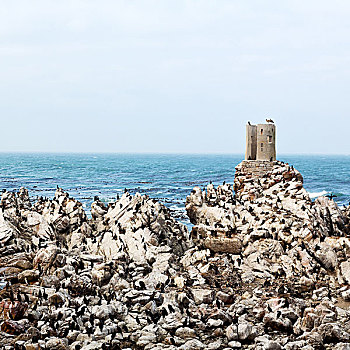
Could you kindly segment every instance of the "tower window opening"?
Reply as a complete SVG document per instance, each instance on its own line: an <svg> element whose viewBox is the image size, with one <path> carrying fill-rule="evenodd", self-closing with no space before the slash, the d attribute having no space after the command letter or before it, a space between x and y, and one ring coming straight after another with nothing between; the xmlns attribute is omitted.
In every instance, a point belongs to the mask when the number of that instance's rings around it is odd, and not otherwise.
<svg viewBox="0 0 350 350"><path fill-rule="evenodd" d="M261 143L261 151L263 151L263 143Z"/></svg>
<svg viewBox="0 0 350 350"><path fill-rule="evenodd" d="M270 134L268 137L268 142L271 143L272 143L272 137Z"/></svg>
<svg viewBox="0 0 350 350"><path fill-rule="evenodd" d="M261 129L261 136L263 133L263 129Z"/></svg>

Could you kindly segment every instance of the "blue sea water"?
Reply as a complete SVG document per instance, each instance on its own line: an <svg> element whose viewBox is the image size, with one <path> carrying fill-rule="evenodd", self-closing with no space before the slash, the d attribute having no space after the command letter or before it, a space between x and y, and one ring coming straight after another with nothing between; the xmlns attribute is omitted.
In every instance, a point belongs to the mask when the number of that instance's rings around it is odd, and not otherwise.
<svg viewBox="0 0 350 350"><path fill-rule="evenodd" d="M184 206L186 197L195 185L203 187L210 181L217 185L223 182L233 183L235 166L243 159L243 155L200 155L166 154L92 154L0 153L0 189L15 190L23 186L29 189L32 200L39 196L53 197L57 185L68 191L71 196L81 201L88 213L94 196L98 195L100 199L107 203L116 199L117 193L121 195L126 187L131 194L139 192L161 201L179 215L184 214ZM334 199L341 205L348 204L350 200L350 156L294 155L283 155L278 158L291 164L302 173L306 190L310 193L312 198L322 194L332 193L338 196Z"/></svg>

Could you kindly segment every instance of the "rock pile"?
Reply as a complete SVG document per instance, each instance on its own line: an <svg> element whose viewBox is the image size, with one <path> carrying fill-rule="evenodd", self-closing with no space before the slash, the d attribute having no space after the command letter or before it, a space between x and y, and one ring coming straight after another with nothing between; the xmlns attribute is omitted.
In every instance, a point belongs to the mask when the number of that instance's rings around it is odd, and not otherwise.
<svg viewBox="0 0 350 350"><path fill-rule="evenodd" d="M68 194L58 189L53 200L40 198L32 207L26 190L22 189L17 193L4 192L1 201L0 222L0 232L2 255L0 263L2 278L1 288L2 318L0 344L1 348L48 349L153 348L158 342L166 344L176 342L172 337L183 317L180 311L178 298L185 301L187 297L176 294L177 284L181 283L181 257L192 245L185 226L175 221L164 206L145 196L124 194L121 199L106 207L97 198L92 205L92 220L88 220L80 203L70 198Z"/></svg>
<svg viewBox="0 0 350 350"><path fill-rule="evenodd" d="M236 299L230 307L236 310L238 318L233 328L237 333L241 324L250 324L254 336L256 348L267 349L294 349L335 348L335 343L340 349L349 347L338 344L350 342L350 327L347 320L350 316L348 309L350 297L349 260L350 256L349 223L349 208L343 211L331 200L323 196L312 202L303 186L303 179L299 172L287 164L275 161L272 169L258 175L244 162L237 166L233 192L230 185L225 184L215 189L211 183L206 189L195 188L187 199L186 208L191 221L194 225L191 235L197 247L197 254L203 254L207 247L216 252L215 259L219 262L226 262L226 269L221 267L219 272L224 273L232 266L237 279L234 288ZM202 261L198 266L199 271L201 267ZM198 267L194 263L192 269Z"/></svg>
<svg viewBox="0 0 350 350"><path fill-rule="evenodd" d="M106 206L96 197L91 209L91 220L87 217L80 203L58 188L53 199L40 198L32 205L26 190L22 189L17 193L3 192L0 205L0 348L7 349L232 349L347 349L350 342L350 285L350 271L349 208L342 212L333 201L323 197L313 203L303 187L301 174L287 164L273 162L262 171L243 163L237 167L233 191L231 185L225 184L216 188L210 183L205 190L196 187L186 200L187 213L194 226L189 234L187 227L175 220L165 206L146 196L125 194L115 202Z"/></svg>

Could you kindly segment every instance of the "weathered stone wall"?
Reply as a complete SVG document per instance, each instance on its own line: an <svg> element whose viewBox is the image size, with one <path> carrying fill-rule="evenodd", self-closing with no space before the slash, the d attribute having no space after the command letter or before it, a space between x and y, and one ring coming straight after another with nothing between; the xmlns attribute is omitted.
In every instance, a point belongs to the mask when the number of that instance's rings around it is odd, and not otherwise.
<svg viewBox="0 0 350 350"><path fill-rule="evenodd" d="M276 133L274 124L257 124L257 155L256 160L265 160L272 161L276 160L275 139L275 133Z"/></svg>
<svg viewBox="0 0 350 350"><path fill-rule="evenodd" d="M248 177L254 178L258 178L263 176L274 168L272 167L278 162L274 162L259 160L244 160L235 168L236 170L236 174L243 173Z"/></svg>
<svg viewBox="0 0 350 350"><path fill-rule="evenodd" d="M257 144L257 126L255 125L246 125L246 148L245 159L248 160L255 160L256 158Z"/></svg>
<svg viewBox="0 0 350 350"><path fill-rule="evenodd" d="M257 160L276 161L276 129L274 124L270 124L246 125L246 145L245 160Z"/></svg>

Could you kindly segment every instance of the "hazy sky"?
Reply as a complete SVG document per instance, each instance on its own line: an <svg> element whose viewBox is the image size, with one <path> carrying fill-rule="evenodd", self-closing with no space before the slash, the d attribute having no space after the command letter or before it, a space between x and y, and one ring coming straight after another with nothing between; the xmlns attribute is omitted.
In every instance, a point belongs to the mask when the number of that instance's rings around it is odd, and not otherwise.
<svg viewBox="0 0 350 350"><path fill-rule="evenodd" d="M243 153L245 145L245 125L248 120L258 123L270 117L276 121L277 128L278 153L350 153L350 1L292 0L288 1L182 0L137 1L95 0L68 1L64 0L2 0L0 8L0 105L1 127L0 151L111 152L164 152Z"/></svg>

